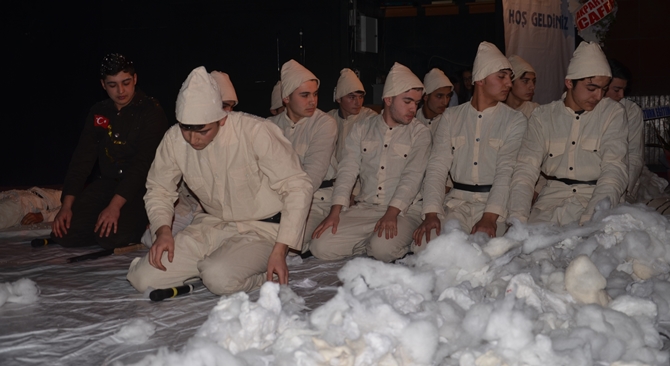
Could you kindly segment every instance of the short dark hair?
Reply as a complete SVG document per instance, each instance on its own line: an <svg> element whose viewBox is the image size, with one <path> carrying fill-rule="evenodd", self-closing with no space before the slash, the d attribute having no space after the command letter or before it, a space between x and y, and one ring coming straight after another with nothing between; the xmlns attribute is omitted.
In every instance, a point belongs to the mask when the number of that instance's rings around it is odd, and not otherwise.
<svg viewBox="0 0 670 366"><path fill-rule="evenodd" d="M191 131L197 131L201 130L207 126L206 124L198 125L189 125L183 124L180 122L179 121L179 126L182 130Z"/></svg>
<svg viewBox="0 0 670 366"><path fill-rule="evenodd" d="M524 78L525 75L528 74L528 71L524 71L521 75L518 76L517 80L523 78ZM513 72L512 77L514 77L515 76ZM532 72L531 70L530 72Z"/></svg>
<svg viewBox="0 0 670 366"><path fill-rule="evenodd" d="M117 53L110 53L105 56L102 61L100 69L100 79L103 80L108 76L112 76L117 74L120 72L126 72L131 75L135 75L135 69L132 61L128 60L125 56Z"/></svg>
<svg viewBox="0 0 670 366"><path fill-rule="evenodd" d="M614 59L608 58L608 62L610 67L613 78L617 78L628 81L631 81L632 75L629 69L624 65L618 61Z"/></svg>
<svg viewBox="0 0 670 366"><path fill-rule="evenodd" d="M575 85L576 86L579 81L582 81L586 79L587 78L582 78L578 79L573 79L571 80L574 88Z"/></svg>

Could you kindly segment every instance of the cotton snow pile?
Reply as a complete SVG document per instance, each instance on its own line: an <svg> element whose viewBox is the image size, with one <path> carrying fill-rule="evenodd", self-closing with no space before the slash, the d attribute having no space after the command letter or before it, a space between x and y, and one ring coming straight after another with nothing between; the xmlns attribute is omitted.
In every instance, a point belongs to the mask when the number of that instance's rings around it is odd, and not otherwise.
<svg viewBox="0 0 670 366"><path fill-rule="evenodd" d="M446 365L473 366L504 365L669 365L669 353L663 350L663 337L657 328L659 321L670 322L670 224L666 218L643 206L623 205L611 210L602 207L587 225L558 228L550 225L523 225L517 222L504 238L489 239L476 235L467 235L448 222L440 238L435 239L420 255L407 257L402 264L387 264L365 258L354 258L337 273L344 284L333 299L311 312L305 311L304 301L288 288L267 282L261 289L259 301L251 302L246 294L240 293L222 298L194 337L178 353L165 349L142 360L137 365Z"/></svg>
<svg viewBox="0 0 670 366"><path fill-rule="evenodd" d="M30 304L36 302L39 296L40 292L34 281L26 278L22 278L12 283L7 282L5 283L0 283L0 306L2 306L6 303Z"/></svg>
<svg viewBox="0 0 670 366"><path fill-rule="evenodd" d="M138 318L131 320L121 327L118 332L113 335L112 339L119 343L123 343L133 345L143 344L155 333L156 325L144 319Z"/></svg>

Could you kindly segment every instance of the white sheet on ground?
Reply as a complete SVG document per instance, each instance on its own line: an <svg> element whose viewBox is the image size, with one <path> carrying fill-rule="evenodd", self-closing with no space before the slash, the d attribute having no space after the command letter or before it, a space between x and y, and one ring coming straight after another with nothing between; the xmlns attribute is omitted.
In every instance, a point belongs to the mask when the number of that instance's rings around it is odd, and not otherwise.
<svg viewBox="0 0 670 366"><path fill-rule="evenodd" d="M469 236L457 230L447 230L419 255L405 258L400 264L387 264L365 258L330 263L312 259L289 258L291 274L290 288L267 283L259 291L218 298L202 288L187 296L154 304L128 286L124 276L129 261L142 252L65 265L63 258L84 252L53 247L32 250L26 242L0 244L0 283L30 277L42 290L39 301L30 305L5 304L0 310L0 356L3 365L60 364L167 365L460 365L465 366L504 365L637 365L667 365L669 361L670 307L670 224L666 218L643 206L622 205L612 210L598 211L586 226L515 225L505 238L492 242L478 235ZM576 301L565 288L567 266L583 254L606 280L605 292L613 300L604 306ZM137 318L156 326L154 335L142 331L148 324L134 324L131 340L149 335L143 344L118 343L118 335Z"/></svg>
<svg viewBox="0 0 670 366"><path fill-rule="evenodd" d="M0 230L0 240L14 238L17 240L23 240L31 238L42 237L48 237L51 232L51 222L44 222L39 224L27 225L22 225L8 228Z"/></svg>
<svg viewBox="0 0 670 366"><path fill-rule="evenodd" d="M102 250L97 247L69 249L55 245L39 248L31 248L30 241L35 235L0 237L0 285L26 278L34 281L41 292L36 302L27 305L7 302L0 307L0 365L110 365L117 361L127 363L136 362L164 347L168 350L181 349L207 319L208 314L219 298L200 286L192 294L153 303L144 295L135 291L125 278L129 264L134 257L146 255L147 249L122 255L114 255L76 263L65 263L67 258ZM323 262L312 259L303 260L299 257L290 257L291 287L308 305L306 312L324 303L335 294L340 283L335 273L346 262ZM156 327L152 336L147 324L135 321L139 318ZM251 300L258 299L259 291L249 294ZM137 345L143 334L148 335L147 340Z"/></svg>

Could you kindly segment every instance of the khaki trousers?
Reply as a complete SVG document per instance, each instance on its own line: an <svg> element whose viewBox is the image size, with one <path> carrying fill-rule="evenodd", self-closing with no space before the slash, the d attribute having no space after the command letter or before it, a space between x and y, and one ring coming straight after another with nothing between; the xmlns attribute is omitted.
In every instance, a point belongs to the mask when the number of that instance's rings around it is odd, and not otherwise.
<svg viewBox="0 0 670 366"><path fill-rule="evenodd" d="M303 253L309 250L309 243L310 243L312 234L318 225L327 217L330 212L333 187L319 189L315 192L306 224L305 236L303 242L302 251Z"/></svg>
<svg viewBox="0 0 670 366"><path fill-rule="evenodd" d="M558 224L562 226L574 222L579 222L584 214L596 186L582 185L566 185L560 182L554 181L548 181L546 186L542 190L531 210L528 220L529 223L540 222L549 222Z"/></svg>
<svg viewBox="0 0 670 366"><path fill-rule="evenodd" d="M448 221L454 219L458 220L461 228L466 234L470 234L473 228L476 224L482 218L486 204L479 202L469 202L454 198L445 200L445 219L440 221L442 226ZM507 229L507 225L504 217L499 217L496 223L496 237L502 237L505 233ZM425 249L427 245L425 234L419 247L413 241L411 249L415 254L420 252ZM430 234L431 241L438 236L433 228Z"/></svg>
<svg viewBox="0 0 670 366"><path fill-rule="evenodd" d="M149 287L157 289L182 285L185 280L194 277L200 277L207 288L212 292L219 295L230 294L241 291L251 291L261 286L266 281L267 262L275 243L279 225L277 224L254 221L248 221L241 223L228 223L206 213L196 214L193 223L175 235L175 250L172 264L167 260L167 252L164 252L161 260L167 271L158 270L149 263L149 255L133 260L130 266L127 278L138 291L143 292Z"/></svg>
<svg viewBox="0 0 670 366"><path fill-rule="evenodd" d="M384 234L380 238L373 230L377 222L386 212L388 206L358 204L341 213L337 233L332 235L332 228L327 229L318 239L313 239L310 244L310 250L315 257L326 260L336 260L356 255L365 254L381 261L388 262L403 257L409 250L413 232L421 222L420 206L412 205L405 214L401 214L397 218L398 235L391 239L386 239Z"/></svg>

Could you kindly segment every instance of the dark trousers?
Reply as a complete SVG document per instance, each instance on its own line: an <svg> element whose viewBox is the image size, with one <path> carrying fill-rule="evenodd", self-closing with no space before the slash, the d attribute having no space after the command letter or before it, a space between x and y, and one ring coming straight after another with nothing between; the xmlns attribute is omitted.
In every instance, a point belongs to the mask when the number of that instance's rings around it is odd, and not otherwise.
<svg viewBox="0 0 670 366"><path fill-rule="evenodd" d="M106 249L111 249L126 246L132 243L139 243L142 235L146 228L148 221L143 199L144 191L140 192L132 199L126 202L121 209L116 233L111 230L108 237L100 237L99 232L94 232L95 225L101 211L106 208L115 194L115 190L118 183L114 180L100 179L91 183L76 198L72 207L73 214L70 226L63 238L57 238L52 232L51 237L59 244L65 247L77 247L90 246L96 244Z"/></svg>

